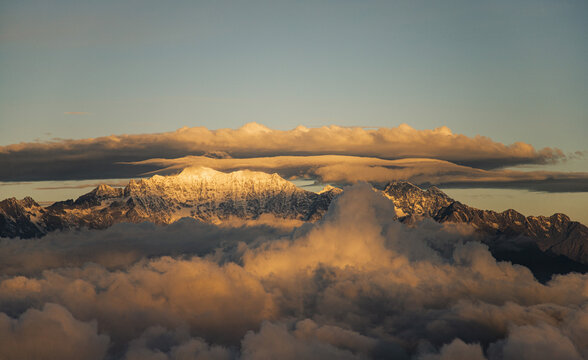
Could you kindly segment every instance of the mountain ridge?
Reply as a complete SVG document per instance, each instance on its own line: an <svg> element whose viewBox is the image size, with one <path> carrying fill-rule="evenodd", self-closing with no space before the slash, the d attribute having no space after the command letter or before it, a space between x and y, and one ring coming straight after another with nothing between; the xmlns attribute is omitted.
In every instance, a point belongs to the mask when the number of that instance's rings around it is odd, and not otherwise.
<svg viewBox="0 0 588 360"><path fill-rule="evenodd" d="M102 184L74 200L61 201L44 208L29 197L22 200L12 198L0 201L0 237L19 237L23 238L40 237L52 231L84 228L103 229L120 222L137 222L148 221L160 224L169 224L185 216L212 223L219 223L228 218L256 219L263 214L271 214L278 218L311 221L319 220L327 210L333 199L344 190L328 185L319 193L303 190L278 175L246 170L225 173L207 168L188 168L176 175L166 176L156 175L147 179L131 180L123 189ZM565 214L557 213L550 216L525 216L512 209L501 212L476 209L453 199L434 186L424 189L407 182L389 182L380 192L394 203L395 215L399 221L410 225L427 217L439 223L465 223L493 239L515 238L526 239L536 245L541 252L564 256L575 261L588 264L588 228L579 222L573 221Z"/></svg>
<svg viewBox="0 0 588 360"><path fill-rule="evenodd" d="M74 200L59 201L44 209L31 198L20 200L12 198L0 202L0 237L19 237L26 238L42 236L50 231L85 228L102 229L119 222L137 222L148 221L160 224L168 224L185 217L191 217L206 222L217 223L230 217L237 217L245 219L254 219L265 213L269 213L279 218L313 221L322 217L333 197L341 190L334 188L320 194L303 190L276 174L269 174L245 170L227 174L206 168L189 168L176 175L166 176L156 175L148 179L132 180L123 188L116 188L103 184Z"/></svg>
<svg viewBox="0 0 588 360"><path fill-rule="evenodd" d="M397 208L397 215L401 214L399 221L409 224L419 220L423 217L429 217L439 223L465 223L470 225L480 232L496 237L513 237L522 236L533 240L542 252L549 251L556 255L563 255L575 261L588 264L588 227L576 221L572 221L566 214L556 213L550 216L525 216L512 208L501 212L477 209L464 204L451 198L434 186L426 190L405 182L393 182L386 185L383 192L386 197L392 200Z"/></svg>

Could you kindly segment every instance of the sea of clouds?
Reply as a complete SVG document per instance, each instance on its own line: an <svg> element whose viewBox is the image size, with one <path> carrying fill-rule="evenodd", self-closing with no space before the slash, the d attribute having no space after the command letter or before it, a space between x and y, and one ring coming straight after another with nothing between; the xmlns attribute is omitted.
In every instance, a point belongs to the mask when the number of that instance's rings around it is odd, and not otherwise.
<svg viewBox="0 0 588 360"><path fill-rule="evenodd" d="M325 217L318 223L275 227L272 222L217 226L186 219L168 226L146 224L120 224L106 230L54 233L38 240L0 239L0 359L346 359L588 359L588 274L557 275L544 284L537 281L526 267L496 261L468 227L422 222L410 227L393 220L394 204L363 183L350 187L334 201Z"/></svg>

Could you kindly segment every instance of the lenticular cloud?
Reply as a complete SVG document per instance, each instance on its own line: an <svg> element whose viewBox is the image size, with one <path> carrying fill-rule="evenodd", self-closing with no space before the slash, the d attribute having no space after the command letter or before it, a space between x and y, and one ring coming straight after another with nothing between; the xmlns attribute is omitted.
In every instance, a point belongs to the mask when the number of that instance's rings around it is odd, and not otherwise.
<svg viewBox="0 0 588 360"><path fill-rule="evenodd" d="M116 135L104 137L75 140L59 140L48 142L22 143L0 146L0 181L18 181L82 179L121 178L135 177L156 167L145 165L140 167L121 164L156 158L175 158L191 155L202 155L219 158L250 158L284 156L333 155L344 155L387 159L424 158L442 160L482 169L491 169L523 164L543 164L556 162L567 158L561 150L552 148L535 149L532 145L522 142L506 145L483 136L470 137L453 133L446 127L429 130L417 130L405 124L392 128L382 128L374 130L357 127L326 126L318 128L307 128L302 126L286 131L271 129L257 123L249 123L238 129L226 129L210 130L203 127L183 128L173 132L152 134Z"/></svg>
<svg viewBox="0 0 588 360"><path fill-rule="evenodd" d="M221 171L233 171L251 169L271 173L275 172L286 178L311 178L323 183L351 184L363 181L382 185L394 181L407 181L417 185L435 185L447 187L474 188L478 187L524 189L551 192L588 192L588 172L533 171L508 170L502 169L486 170L457 164L441 160L421 158L411 158L388 160L375 157L365 157L334 155L322 155L320 156L284 156L249 158L213 158L206 156L189 156L172 159L157 158L127 163L137 166L155 166L161 168L157 172L167 172L190 167L206 167Z"/></svg>
<svg viewBox="0 0 588 360"><path fill-rule="evenodd" d="M0 284L0 360L29 356L37 358L192 359L266 359L270 358L345 359L393 358L398 359L588 359L588 275L572 274L556 276L545 284L537 282L528 268L494 260L487 247L474 239L469 231L450 226L419 224L409 227L393 220L393 204L364 184L349 187L332 205L322 221L289 230L268 225L219 228L190 221L171 227L153 227L139 232L136 225L121 225L101 232L85 231L52 235L50 243L31 242L25 252L37 247L52 260L44 262L39 255L39 267L12 265L3 267ZM4 239L0 243L2 257L22 255L25 246ZM98 240L112 245L110 254L90 251ZM126 253L114 264L108 260Z"/></svg>

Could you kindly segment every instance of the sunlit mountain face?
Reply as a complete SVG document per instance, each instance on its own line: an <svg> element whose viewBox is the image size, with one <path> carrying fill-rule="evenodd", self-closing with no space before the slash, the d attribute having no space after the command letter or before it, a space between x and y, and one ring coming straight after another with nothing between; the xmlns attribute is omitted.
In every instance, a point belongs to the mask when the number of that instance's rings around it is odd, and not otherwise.
<svg viewBox="0 0 588 360"><path fill-rule="evenodd" d="M588 227L564 214L525 215L514 209L499 211L477 208L449 196L443 189L505 188L516 192L541 191L545 194L585 193L588 173L514 168L513 163L553 165L567 156L556 149L537 150L528 144L503 145L486 138L468 138L445 129L418 131L408 127L372 130L338 127L276 131L260 125L249 125L236 130L198 131L198 138L188 129L172 133L100 139L5 146L1 161L30 156L31 165L46 153L58 154L55 162L64 170L62 190L78 196L41 204L31 197L9 197L0 203L0 353L4 358L175 359L373 358L414 359L556 359L588 358ZM55 177L53 168L28 170L21 164L1 173L6 189L25 188L32 183L8 185L11 179ZM124 172L116 181L91 179L104 163L102 155L116 148L117 163L104 165L109 178L120 165ZM186 150L188 156L156 157L148 150L141 158L135 148L161 145ZM273 136L293 148L283 151ZM81 161L86 163L77 174L82 180L72 180Z"/></svg>

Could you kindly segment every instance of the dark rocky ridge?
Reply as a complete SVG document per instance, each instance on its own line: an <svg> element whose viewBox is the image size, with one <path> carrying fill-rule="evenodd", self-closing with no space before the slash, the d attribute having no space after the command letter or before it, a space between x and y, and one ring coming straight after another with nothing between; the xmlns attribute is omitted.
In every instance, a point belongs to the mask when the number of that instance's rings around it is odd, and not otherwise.
<svg viewBox="0 0 588 360"><path fill-rule="evenodd" d="M30 197L26 197L22 200L18 200L13 197L4 200L0 202L0 237L19 237L23 238L38 237L44 235L46 232L44 228L39 226L36 221L40 214L44 214L44 209Z"/></svg>
<svg viewBox="0 0 588 360"><path fill-rule="evenodd" d="M557 213L549 217L543 216L525 216L512 209L501 212L477 209L454 200L438 189L434 187L424 190L405 182L395 182L387 185L382 192L393 201L398 209L399 220L406 223L412 223L423 217L429 217L440 223L464 223L472 226L478 231L491 237L494 246L499 244L524 245L534 244L541 252L556 255L562 255L579 263L588 264L588 227L576 221L572 221L565 214Z"/></svg>

